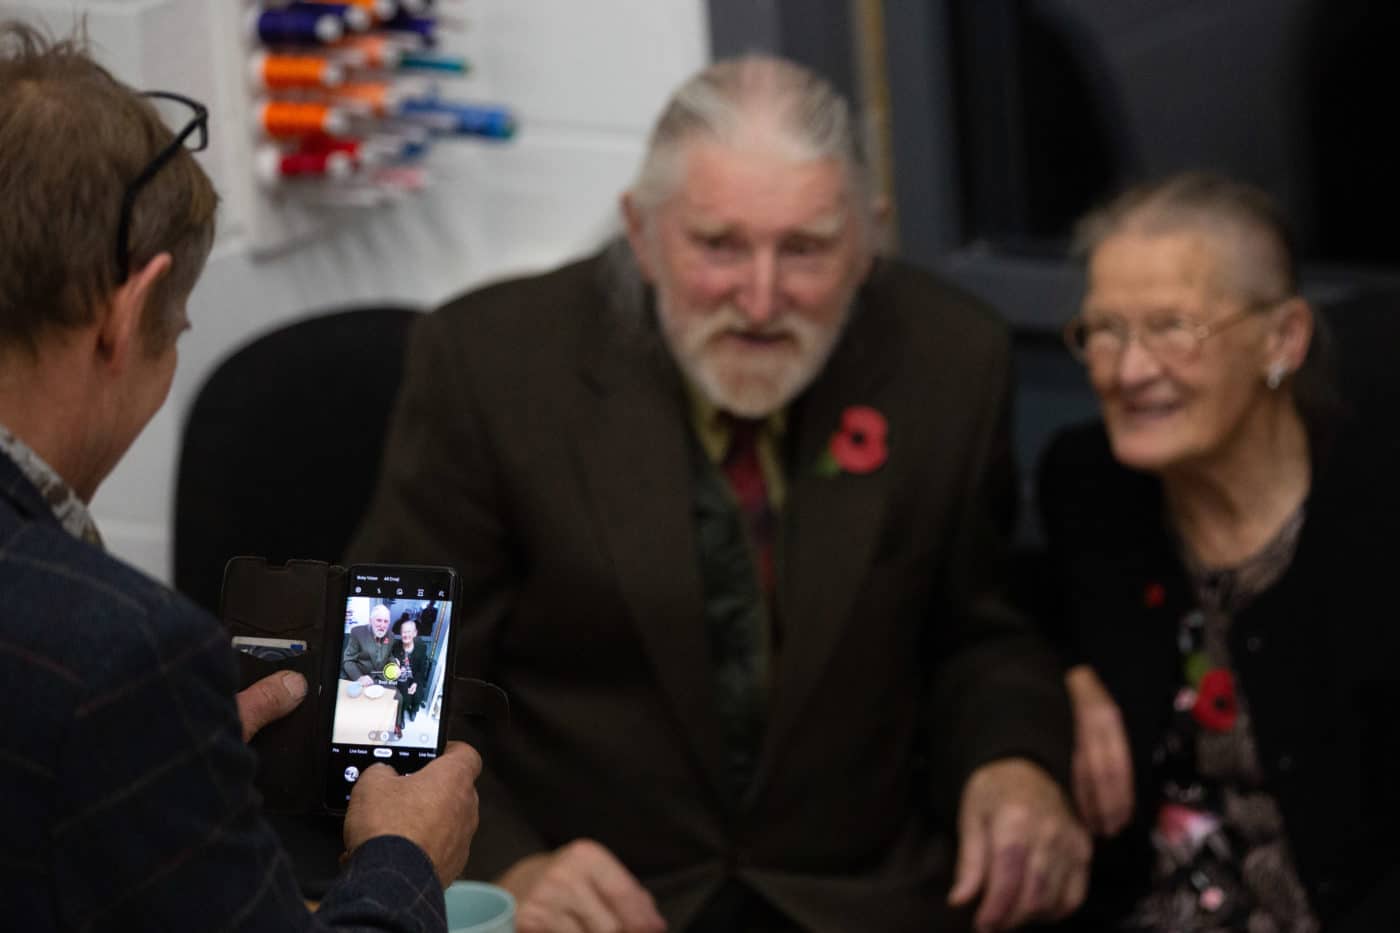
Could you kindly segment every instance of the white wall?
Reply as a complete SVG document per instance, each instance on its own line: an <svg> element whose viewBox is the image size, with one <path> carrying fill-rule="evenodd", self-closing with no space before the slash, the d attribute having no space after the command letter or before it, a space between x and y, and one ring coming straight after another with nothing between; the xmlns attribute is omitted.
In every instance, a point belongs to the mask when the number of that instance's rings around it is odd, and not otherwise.
<svg viewBox="0 0 1400 933"><path fill-rule="evenodd" d="M248 147L241 121L244 97L242 51L228 14L242 0L34 0L21 4L0 0L0 14L37 17L66 32L76 10L85 14L101 60L133 87L175 89L208 102L211 109L211 146L201 157L224 197L219 240L189 309L195 328L180 341L181 364L168 403L99 492L93 510L113 552L168 581L174 482L180 426L198 388L218 361L252 337L309 313L336 306L379 301L431 305L473 285L514 272L548 267L592 247L613 229L616 196L632 175L649 125L670 89L708 57L704 0L466 0L444 3L467 18L467 30L451 46L473 60L474 74L452 90L463 98L507 103L516 109L524 128L514 143L501 147L465 142L440 143L433 155L436 182L429 195L384 212L321 224L319 234L288 252L259 257L248 232L255 207L243 160Z"/></svg>

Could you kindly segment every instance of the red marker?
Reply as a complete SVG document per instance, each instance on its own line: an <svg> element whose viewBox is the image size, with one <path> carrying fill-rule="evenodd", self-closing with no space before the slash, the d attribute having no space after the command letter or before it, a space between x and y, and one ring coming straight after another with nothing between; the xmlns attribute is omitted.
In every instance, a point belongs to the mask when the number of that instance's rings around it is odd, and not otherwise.
<svg viewBox="0 0 1400 933"><path fill-rule="evenodd" d="M312 153L306 152L284 153L273 147L266 147L258 151L255 161L255 169L259 177L265 184L274 185L285 179L300 178L315 178L344 179L352 175L357 165L353 156L343 152L332 152Z"/></svg>

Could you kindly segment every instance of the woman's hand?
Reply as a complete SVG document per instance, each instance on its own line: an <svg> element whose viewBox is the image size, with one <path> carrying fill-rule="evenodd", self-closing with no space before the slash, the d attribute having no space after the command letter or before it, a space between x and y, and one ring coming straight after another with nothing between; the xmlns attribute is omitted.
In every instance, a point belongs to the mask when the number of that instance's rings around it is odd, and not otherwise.
<svg viewBox="0 0 1400 933"><path fill-rule="evenodd" d="M1093 669L1087 665L1079 665L1066 672L1065 681L1072 704L1075 723L1075 745L1073 757L1073 776L1076 803L1088 828L1096 835L1113 836L1123 829L1131 817L1134 801L1132 760L1119 709Z"/></svg>
<svg viewBox="0 0 1400 933"><path fill-rule="evenodd" d="M407 692L410 696L416 694L417 686L416 682L411 684L408 688Z"/></svg>

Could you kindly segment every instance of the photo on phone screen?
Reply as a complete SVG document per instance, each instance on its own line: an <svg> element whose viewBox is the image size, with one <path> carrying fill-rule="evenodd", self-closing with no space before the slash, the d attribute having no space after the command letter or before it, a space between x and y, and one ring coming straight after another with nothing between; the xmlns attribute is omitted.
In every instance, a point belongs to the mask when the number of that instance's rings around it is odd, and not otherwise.
<svg viewBox="0 0 1400 933"><path fill-rule="evenodd" d="M358 564L349 568L343 635L335 655L336 669L325 804L333 810L344 810L358 776L375 763L387 763L401 773L414 772L441 753L445 740L443 724L447 703L444 692L450 680L450 647L456 574L445 568Z"/></svg>

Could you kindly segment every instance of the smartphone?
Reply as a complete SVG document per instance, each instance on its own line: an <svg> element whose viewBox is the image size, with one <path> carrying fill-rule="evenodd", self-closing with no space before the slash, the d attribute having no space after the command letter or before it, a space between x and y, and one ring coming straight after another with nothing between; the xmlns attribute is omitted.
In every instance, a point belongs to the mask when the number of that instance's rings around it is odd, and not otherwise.
<svg viewBox="0 0 1400 933"><path fill-rule="evenodd" d="M442 753L446 741L445 720L449 706L453 617L458 591L458 576L450 568L400 565L355 565L348 568L344 626L339 645L327 645L335 670L325 689L332 692L325 798L327 810L344 811L358 776L375 763L387 763L401 773L415 772Z"/></svg>

